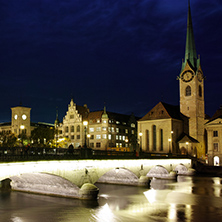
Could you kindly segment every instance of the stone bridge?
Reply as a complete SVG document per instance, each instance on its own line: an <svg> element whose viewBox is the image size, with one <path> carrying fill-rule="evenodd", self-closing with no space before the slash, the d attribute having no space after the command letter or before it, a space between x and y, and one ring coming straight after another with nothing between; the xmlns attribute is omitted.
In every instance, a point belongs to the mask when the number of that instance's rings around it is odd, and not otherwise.
<svg viewBox="0 0 222 222"><path fill-rule="evenodd" d="M180 174L188 172L191 167L191 159L140 159L126 160L120 159L122 160L83 160L61 161L48 161L26 162L22 162L4 163L0 164L0 175L1 187L4 188L9 186L15 190L53 195L63 196L86 199L92 199L97 197L98 190L94 183L98 182L105 183L119 184L132 185L147 186L149 177L156 177L168 179L172 179L170 172L175 171Z"/></svg>

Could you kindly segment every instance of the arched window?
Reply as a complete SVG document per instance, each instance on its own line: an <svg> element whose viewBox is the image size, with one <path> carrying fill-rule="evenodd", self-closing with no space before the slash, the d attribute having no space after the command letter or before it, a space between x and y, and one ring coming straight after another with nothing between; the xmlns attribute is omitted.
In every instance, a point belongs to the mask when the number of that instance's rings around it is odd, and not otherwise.
<svg viewBox="0 0 222 222"><path fill-rule="evenodd" d="M77 128L77 132L80 132L80 125L78 125Z"/></svg>
<svg viewBox="0 0 222 222"><path fill-rule="evenodd" d="M163 151L163 129L160 129L160 151Z"/></svg>
<svg viewBox="0 0 222 222"><path fill-rule="evenodd" d="M157 126L153 125L153 151L156 151L156 127Z"/></svg>
<svg viewBox="0 0 222 222"><path fill-rule="evenodd" d="M146 150L149 151L149 130L146 130Z"/></svg>
<svg viewBox="0 0 222 222"><path fill-rule="evenodd" d="M70 131L69 130L68 125L66 128L65 126L65 131L66 133Z"/></svg>
<svg viewBox="0 0 222 222"><path fill-rule="evenodd" d="M220 160L218 156L214 156L214 166L219 166L220 164Z"/></svg>
<svg viewBox="0 0 222 222"><path fill-rule="evenodd" d="M191 87L189 86L187 86L185 90L185 96L191 96Z"/></svg>
<svg viewBox="0 0 222 222"><path fill-rule="evenodd" d="M202 88L199 84L199 96L202 97Z"/></svg>

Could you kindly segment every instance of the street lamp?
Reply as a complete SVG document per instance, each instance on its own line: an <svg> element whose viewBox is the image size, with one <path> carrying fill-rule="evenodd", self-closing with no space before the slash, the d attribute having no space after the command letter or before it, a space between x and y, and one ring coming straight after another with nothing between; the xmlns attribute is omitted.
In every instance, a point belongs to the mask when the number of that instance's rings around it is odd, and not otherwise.
<svg viewBox="0 0 222 222"><path fill-rule="evenodd" d="M89 145L89 140L91 135L89 134L87 134L88 142L88 147Z"/></svg>
<svg viewBox="0 0 222 222"><path fill-rule="evenodd" d="M86 139L87 134L86 133L88 122L89 121L83 121L84 129L84 137L85 141L84 142L84 148L87 148Z"/></svg>
<svg viewBox="0 0 222 222"><path fill-rule="evenodd" d="M169 153L171 153L171 149L170 144L172 140L171 138L168 139L169 143Z"/></svg>

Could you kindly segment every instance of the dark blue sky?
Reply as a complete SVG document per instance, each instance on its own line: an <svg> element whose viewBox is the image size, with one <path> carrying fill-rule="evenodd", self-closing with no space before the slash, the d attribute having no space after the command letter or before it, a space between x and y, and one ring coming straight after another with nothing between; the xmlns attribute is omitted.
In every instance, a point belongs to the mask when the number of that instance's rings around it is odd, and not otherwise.
<svg viewBox="0 0 222 222"><path fill-rule="evenodd" d="M0 86L1 99L0 108L0 121L10 121L10 108L18 105L22 99L22 105L32 107L32 121L54 122L56 114L56 107L58 107L60 121L65 114L72 94L75 102L79 105L87 104L91 111L103 109L104 101L106 102L107 110L127 114L133 112L138 116L143 116L155 105L161 100L174 105L179 105L179 83L176 79L180 72L182 58L184 58L188 1L184 0L94 0L37 0L33 1L19 0L0 0L0 73L1 77ZM191 9L197 53L201 55L201 66L206 77L205 86L205 95L206 113L212 115L221 104L222 92L222 75L221 71L222 53L221 37L222 33L222 0L191 0Z"/></svg>

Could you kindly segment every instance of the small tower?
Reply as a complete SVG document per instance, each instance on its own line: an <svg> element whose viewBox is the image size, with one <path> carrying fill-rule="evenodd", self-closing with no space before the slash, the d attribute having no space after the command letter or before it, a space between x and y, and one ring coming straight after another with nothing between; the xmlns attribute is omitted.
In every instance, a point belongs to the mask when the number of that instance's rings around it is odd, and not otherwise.
<svg viewBox="0 0 222 222"><path fill-rule="evenodd" d="M187 30L186 39L185 58L182 63L181 72L179 76L180 92L180 112L189 118L189 135L198 141L199 143L196 148L197 148L197 154L199 158L205 154L204 141L204 118L205 114L204 101L204 79L202 69L200 63L200 57L197 58L197 56L194 38L192 22L190 6L189 2L188 9Z"/></svg>
<svg viewBox="0 0 222 222"><path fill-rule="evenodd" d="M30 118L30 114L31 108L20 106L16 106L18 107L12 107L11 110L11 115L12 113L11 120L12 132L16 134L17 135L19 135L23 133L30 137L31 133L31 129Z"/></svg>

